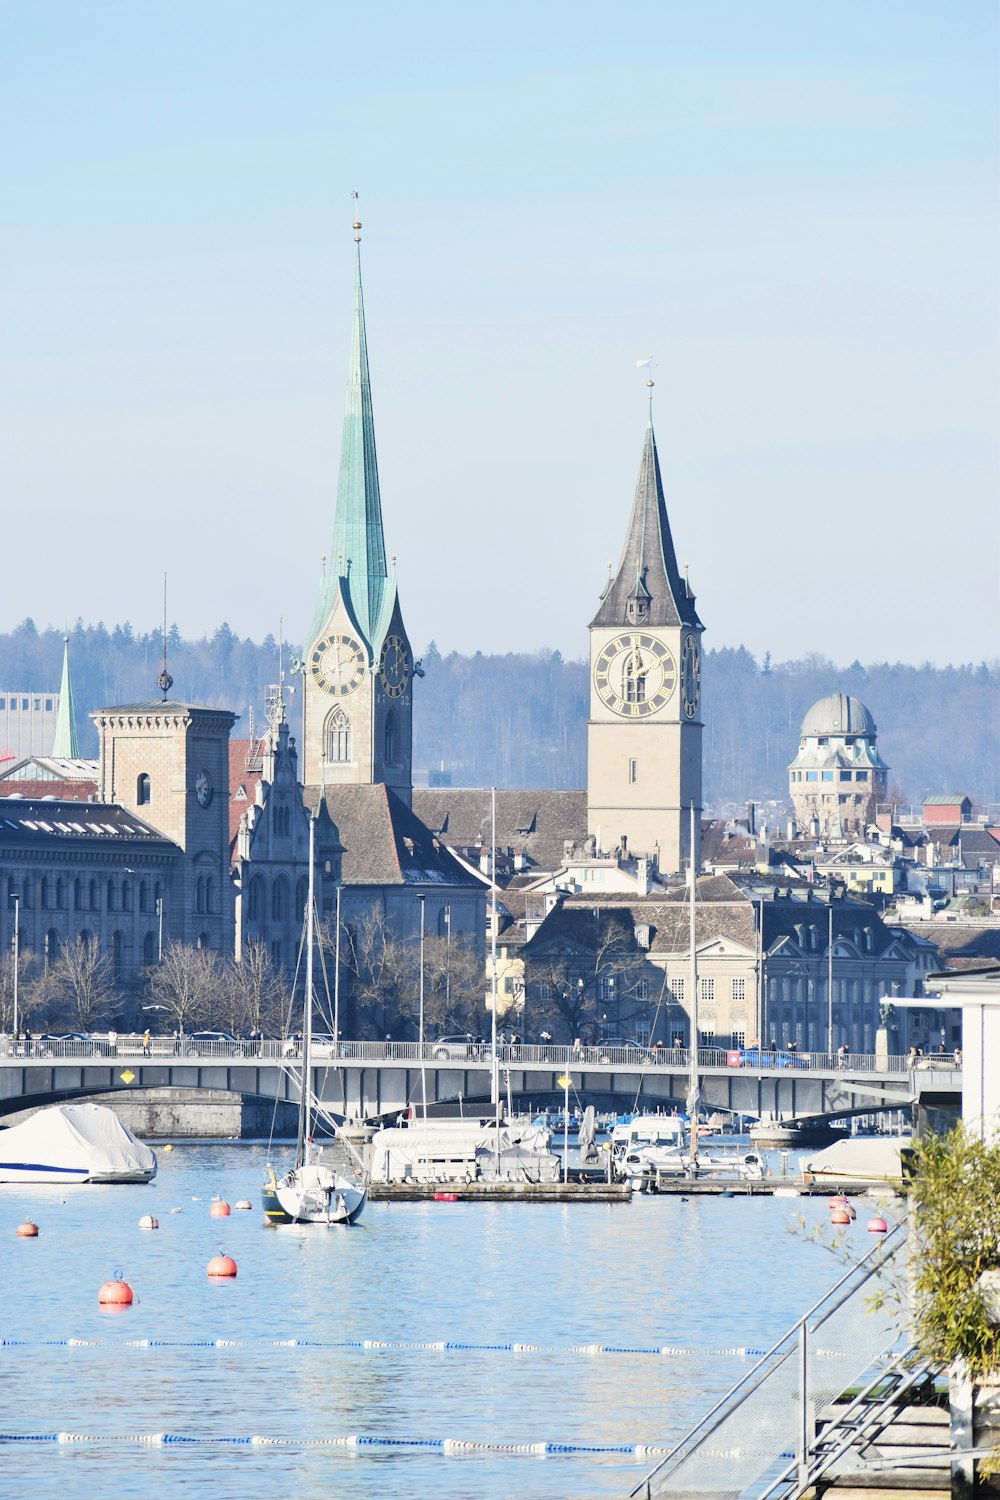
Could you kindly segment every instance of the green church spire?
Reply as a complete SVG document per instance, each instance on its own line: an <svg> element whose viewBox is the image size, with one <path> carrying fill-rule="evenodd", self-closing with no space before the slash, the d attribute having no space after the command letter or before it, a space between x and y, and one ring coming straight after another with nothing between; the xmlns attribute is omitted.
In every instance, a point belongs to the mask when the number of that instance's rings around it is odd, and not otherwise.
<svg viewBox="0 0 1000 1500"><path fill-rule="evenodd" d="M79 751L72 689L69 669L68 652L69 635L64 638L64 654L58 713L52 750L52 756L63 759L79 759Z"/></svg>
<svg viewBox="0 0 1000 1500"><path fill-rule="evenodd" d="M315 639L340 592L373 654L380 650L394 591L388 584L367 350L360 259L360 221L354 221L357 248L353 324L332 551L326 575L323 582L310 636Z"/></svg>

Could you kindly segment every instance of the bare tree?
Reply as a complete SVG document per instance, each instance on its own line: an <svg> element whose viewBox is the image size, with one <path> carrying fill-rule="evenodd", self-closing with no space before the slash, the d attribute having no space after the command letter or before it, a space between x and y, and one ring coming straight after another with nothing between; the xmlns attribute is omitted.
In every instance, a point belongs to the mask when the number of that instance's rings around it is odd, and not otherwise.
<svg viewBox="0 0 1000 1500"><path fill-rule="evenodd" d="M290 1003L290 988L284 969L273 961L264 941L252 940L244 945L241 958L226 967L226 982L223 987L228 1003L227 1021L232 1031L238 1035L258 1032L268 1035L283 1035L287 1025Z"/></svg>
<svg viewBox="0 0 1000 1500"><path fill-rule="evenodd" d="M17 972L17 992L18 1026L23 1027L42 1007L45 1000L44 985L37 982L36 966L34 955L22 949L18 955ZM14 1025L14 983L15 965L13 951L0 956L0 1032L12 1033Z"/></svg>
<svg viewBox="0 0 1000 1500"><path fill-rule="evenodd" d="M369 911L356 922L347 925L342 932L341 957L344 971L348 978L359 1024L370 1035L395 1035L404 1023L411 1024L416 1011L419 985L419 944L403 940L394 935L380 912Z"/></svg>
<svg viewBox="0 0 1000 1500"><path fill-rule="evenodd" d="M106 1023L113 1002L116 998L111 961L107 954L102 954L96 943L78 937L75 943L67 945L50 969L49 978L53 999L64 1009L74 1026L88 1032L95 1030L100 1023Z"/></svg>
<svg viewBox="0 0 1000 1500"><path fill-rule="evenodd" d="M221 978L219 959L211 950L192 948L179 943L171 943L164 951L162 963L149 971L150 991L155 1002L167 1010L182 1033L213 1017L219 997Z"/></svg>
<svg viewBox="0 0 1000 1500"><path fill-rule="evenodd" d="M440 1032L467 1030L475 1032L483 1028L483 999L485 988L485 967L483 955L466 939L458 936L449 942L447 937L424 938L424 962L425 1023ZM419 995L419 966L417 983Z"/></svg>

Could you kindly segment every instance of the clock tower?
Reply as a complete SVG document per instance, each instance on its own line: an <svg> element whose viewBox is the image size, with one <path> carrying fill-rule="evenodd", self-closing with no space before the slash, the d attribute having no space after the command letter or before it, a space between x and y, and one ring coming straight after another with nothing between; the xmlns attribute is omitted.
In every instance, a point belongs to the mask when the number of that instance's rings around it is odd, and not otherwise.
<svg viewBox="0 0 1000 1500"><path fill-rule="evenodd" d="M651 417L644 441L636 491L624 547L616 574L610 578L590 628L590 714L588 726L588 829L600 850L615 850L653 859L662 873L681 872L688 857L691 803L700 819L702 799L700 695L702 627L688 583L679 573L667 515Z"/></svg>
<svg viewBox="0 0 1000 1500"><path fill-rule="evenodd" d="M392 789L408 807L412 800L412 690L414 673L420 676L403 623L394 574L387 570L376 453L361 278L360 222L354 222L357 249L352 342L332 548L302 661L304 704L303 782L326 787L380 783Z"/></svg>

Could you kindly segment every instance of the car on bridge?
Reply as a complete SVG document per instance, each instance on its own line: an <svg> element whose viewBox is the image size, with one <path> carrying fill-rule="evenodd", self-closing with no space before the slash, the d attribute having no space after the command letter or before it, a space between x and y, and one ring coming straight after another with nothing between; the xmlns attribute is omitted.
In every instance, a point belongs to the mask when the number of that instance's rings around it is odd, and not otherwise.
<svg viewBox="0 0 1000 1500"><path fill-rule="evenodd" d="M37 1054L43 1056L60 1055L69 1057L88 1055L105 1055L110 1051L107 1042L96 1039L89 1034L77 1031L43 1034L34 1040L34 1047Z"/></svg>
<svg viewBox="0 0 1000 1500"><path fill-rule="evenodd" d="M185 1055L192 1056L203 1054L216 1055L246 1055L249 1044L241 1041L228 1032L219 1030L204 1030L186 1034L182 1040L182 1049Z"/></svg>
<svg viewBox="0 0 1000 1500"><path fill-rule="evenodd" d="M338 1047L332 1034L320 1033L313 1033L310 1042L310 1053L313 1060L320 1058L331 1058L338 1055ZM284 1046L283 1053L284 1057L301 1057L302 1051L302 1036L296 1036L289 1039Z"/></svg>
<svg viewBox="0 0 1000 1500"><path fill-rule="evenodd" d="M440 1038L430 1043L433 1057L440 1060L451 1059L465 1059L479 1057L483 1050L482 1045L476 1042L471 1034L464 1034Z"/></svg>
<svg viewBox="0 0 1000 1500"><path fill-rule="evenodd" d="M807 1069L810 1065L809 1060L795 1052L764 1048L749 1048L741 1051L739 1055L739 1066L766 1069Z"/></svg>

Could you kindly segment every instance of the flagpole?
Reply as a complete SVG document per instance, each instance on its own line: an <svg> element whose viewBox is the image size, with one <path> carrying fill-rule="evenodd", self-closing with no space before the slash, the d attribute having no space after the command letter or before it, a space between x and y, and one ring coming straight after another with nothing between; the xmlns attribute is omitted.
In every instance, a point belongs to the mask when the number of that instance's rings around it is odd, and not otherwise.
<svg viewBox="0 0 1000 1500"><path fill-rule="evenodd" d="M693 1176L697 1169L698 1143L698 1106L700 1095L698 1076L698 985L696 935L696 878L695 806L692 800L690 808L689 857L689 938L690 982L691 996L689 1008L691 1033L689 1089L686 1104L689 1117L689 1138L690 1170Z"/></svg>

